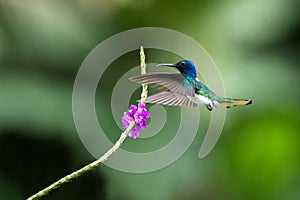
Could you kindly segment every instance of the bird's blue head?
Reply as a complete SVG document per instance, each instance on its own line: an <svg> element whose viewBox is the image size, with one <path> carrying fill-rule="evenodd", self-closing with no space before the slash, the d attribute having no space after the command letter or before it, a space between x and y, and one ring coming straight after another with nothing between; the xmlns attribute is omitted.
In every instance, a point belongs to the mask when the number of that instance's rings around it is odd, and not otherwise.
<svg viewBox="0 0 300 200"><path fill-rule="evenodd" d="M166 66L173 67L177 68L180 72L182 74L185 76L190 76L194 78L196 78L196 69L193 63L189 60L182 60L174 64L160 64L157 66Z"/></svg>

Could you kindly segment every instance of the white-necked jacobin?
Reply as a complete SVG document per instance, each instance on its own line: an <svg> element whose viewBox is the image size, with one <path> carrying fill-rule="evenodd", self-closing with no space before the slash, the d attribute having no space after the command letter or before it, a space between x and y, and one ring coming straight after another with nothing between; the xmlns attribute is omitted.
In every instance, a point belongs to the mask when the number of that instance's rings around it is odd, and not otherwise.
<svg viewBox="0 0 300 200"><path fill-rule="evenodd" d="M146 84L151 87L162 90L162 92L149 96L146 100L147 103L155 103L164 105L177 106L196 106L200 104L204 104L208 110L212 110L214 108L218 106L224 106L228 108L233 106L246 105L252 104L252 100L242 99L237 99L221 97L214 93L209 88L199 81L197 77L196 69L194 65L191 61L187 60L182 60L175 64L160 64L157 66L163 66L174 67L178 69L180 73L152 73L136 76L129 78L132 81L141 84Z"/></svg>

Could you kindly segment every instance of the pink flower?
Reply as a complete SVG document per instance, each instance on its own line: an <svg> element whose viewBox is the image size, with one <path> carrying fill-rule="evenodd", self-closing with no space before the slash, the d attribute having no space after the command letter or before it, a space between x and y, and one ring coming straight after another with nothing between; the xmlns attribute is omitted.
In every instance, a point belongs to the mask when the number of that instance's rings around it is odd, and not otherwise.
<svg viewBox="0 0 300 200"><path fill-rule="evenodd" d="M140 126L136 125L135 125L128 135L128 136L134 138L132 139L136 139L139 135L141 128Z"/></svg>
<svg viewBox="0 0 300 200"><path fill-rule="evenodd" d="M137 109L137 106L133 105L131 105L128 110L128 113L132 118Z"/></svg>
<svg viewBox="0 0 300 200"><path fill-rule="evenodd" d="M135 105L131 105L127 112L124 112L122 119L122 126L123 128L127 128L132 121L134 120L136 124L133 128L128 135L128 136L134 138L132 139L136 139L139 135L141 129L145 129L146 127L146 122L150 115L146 108L146 105L141 103L139 103L137 108Z"/></svg>

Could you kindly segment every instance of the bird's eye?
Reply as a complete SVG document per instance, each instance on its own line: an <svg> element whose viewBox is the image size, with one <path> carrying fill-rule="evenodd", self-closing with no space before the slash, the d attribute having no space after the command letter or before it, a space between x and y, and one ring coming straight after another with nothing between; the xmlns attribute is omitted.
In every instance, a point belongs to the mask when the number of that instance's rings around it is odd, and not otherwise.
<svg viewBox="0 0 300 200"><path fill-rule="evenodd" d="M185 62L181 62L180 65L183 66L185 65Z"/></svg>

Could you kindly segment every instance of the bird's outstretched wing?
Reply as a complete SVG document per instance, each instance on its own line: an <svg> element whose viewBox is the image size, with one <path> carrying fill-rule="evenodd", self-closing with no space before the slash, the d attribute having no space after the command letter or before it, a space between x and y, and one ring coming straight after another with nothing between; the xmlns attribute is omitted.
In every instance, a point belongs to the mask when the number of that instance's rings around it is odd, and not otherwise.
<svg viewBox="0 0 300 200"><path fill-rule="evenodd" d="M146 84L151 87L164 91L168 91L179 94L191 96L195 96L195 87L194 83L188 83L191 85L189 85L185 82L187 81L183 75L176 73L149 73L143 75L135 76L128 79L132 81L141 84ZM189 87L186 86L188 85Z"/></svg>
<svg viewBox="0 0 300 200"><path fill-rule="evenodd" d="M161 92L159 93L158 93L148 97L145 102L148 103L155 103L164 105L175 106L191 106L196 107L197 105L197 104L190 100L186 95L170 92Z"/></svg>

